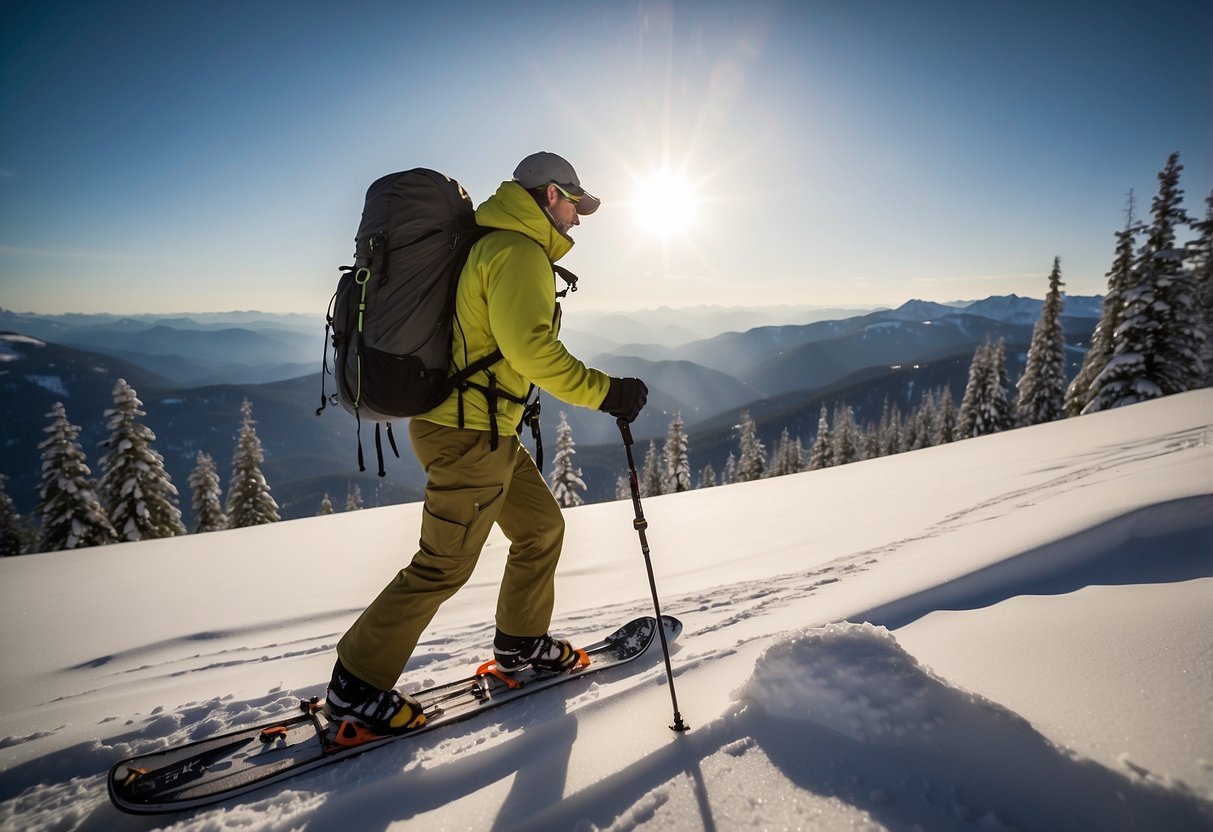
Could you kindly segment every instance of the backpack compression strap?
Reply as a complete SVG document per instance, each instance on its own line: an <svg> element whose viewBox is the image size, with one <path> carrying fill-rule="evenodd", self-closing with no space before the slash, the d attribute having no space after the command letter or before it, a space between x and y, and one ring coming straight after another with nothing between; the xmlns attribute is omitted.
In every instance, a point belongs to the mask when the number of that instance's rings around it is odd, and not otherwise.
<svg viewBox="0 0 1213 832"><path fill-rule="evenodd" d="M518 404L529 405L526 397L518 397L497 387L497 377L488 368L504 358L499 348L491 353L473 362L451 377L448 382L458 394L458 427L463 428L465 424L463 397L465 390L474 389L485 395L490 423L490 450L497 450L499 443L499 433L496 416L498 398L503 398ZM488 386L470 382L470 377L484 370L488 377Z"/></svg>

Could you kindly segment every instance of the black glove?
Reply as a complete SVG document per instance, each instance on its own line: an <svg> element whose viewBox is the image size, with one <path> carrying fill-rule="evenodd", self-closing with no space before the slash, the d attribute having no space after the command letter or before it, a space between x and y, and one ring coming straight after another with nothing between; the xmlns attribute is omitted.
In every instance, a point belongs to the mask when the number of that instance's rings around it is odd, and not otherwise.
<svg viewBox="0 0 1213 832"><path fill-rule="evenodd" d="M629 423L635 420L647 402L648 389L642 380L634 378L619 378L611 377L608 393L599 407L600 411L608 413L617 418L623 418Z"/></svg>

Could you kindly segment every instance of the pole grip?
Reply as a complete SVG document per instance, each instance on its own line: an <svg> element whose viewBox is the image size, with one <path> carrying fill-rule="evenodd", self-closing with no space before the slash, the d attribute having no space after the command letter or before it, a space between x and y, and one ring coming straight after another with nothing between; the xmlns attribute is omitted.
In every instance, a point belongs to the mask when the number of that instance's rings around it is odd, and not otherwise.
<svg viewBox="0 0 1213 832"><path fill-rule="evenodd" d="M627 419L620 416L617 420L617 424L620 430L623 440L624 445L628 447L632 446L634 442L630 429L630 425Z"/></svg>

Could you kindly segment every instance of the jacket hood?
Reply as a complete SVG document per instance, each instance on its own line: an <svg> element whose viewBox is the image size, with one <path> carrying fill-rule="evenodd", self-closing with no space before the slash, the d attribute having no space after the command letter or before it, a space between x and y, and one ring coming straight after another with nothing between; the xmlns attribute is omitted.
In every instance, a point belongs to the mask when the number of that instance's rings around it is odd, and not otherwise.
<svg viewBox="0 0 1213 832"><path fill-rule="evenodd" d="M495 194L488 198L477 208L475 216L478 225L491 228L516 231L535 241L545 252L550 262L554 263L567 254L574 244L573 239L559 232L546 214L527 191L518 183L511 180L502 182Z"/></svg>

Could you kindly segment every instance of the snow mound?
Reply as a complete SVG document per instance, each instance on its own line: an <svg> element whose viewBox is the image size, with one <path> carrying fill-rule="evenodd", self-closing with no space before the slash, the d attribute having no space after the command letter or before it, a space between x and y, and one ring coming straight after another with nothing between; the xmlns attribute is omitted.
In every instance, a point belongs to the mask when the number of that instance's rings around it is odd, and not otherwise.
<svg viewBox="0 0 1213 832"><path fill-rule="evenodd" d="M862 743L890 745L928 741L960 699L966 704L998 709L994 704L973 694L952 689L902 649L888 629L868 624L841 623L801 630L769 646L758 659L752 678L732 695L738 700L754 705L768 715L815 723Z"/></svg>
<svg viewBox="0 0 1213 832"><path fill-rule="evenodd" d="M855 827L868 820L888 828L1007 830L1062 828L1116 830L1213 828L1213 805L1181 783L1156 777L1144 770L1114 771L1047 739L1019 714L976 694L951 685L905 651L886 628L869 624L840 623L795 631L776 638L757 658L751 678L735 692L734 733L751 738L754 749L808 795L836 798L858 812L847 821Z"/></svg>

